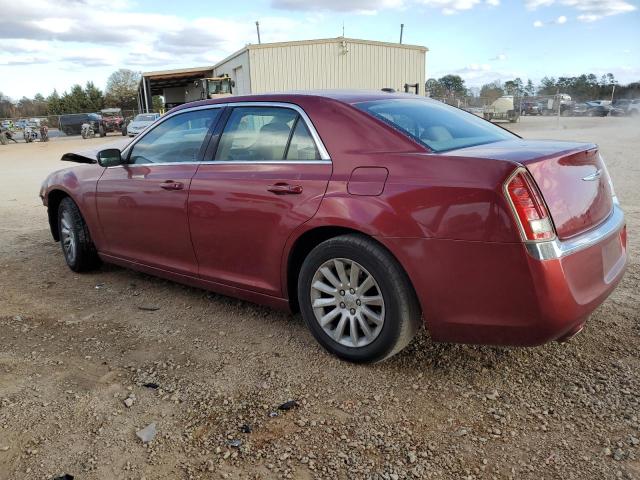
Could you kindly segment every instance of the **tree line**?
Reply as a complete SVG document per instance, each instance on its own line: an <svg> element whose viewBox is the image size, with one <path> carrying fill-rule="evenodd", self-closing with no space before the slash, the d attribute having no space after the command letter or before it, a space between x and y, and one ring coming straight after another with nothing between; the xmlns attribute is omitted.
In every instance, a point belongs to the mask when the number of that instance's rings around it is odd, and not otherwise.
<svg viewBox="0 0 640 480"><path fill-rule="evenodd" d="M120 108L124 110L137 110L137 92L139 80L139 73L126 69L120 69L110 75L104 92L98 88L90 81L83 87L77 84L60 95L55 89L46 99L40 92L32 98L23 97L15 103L8 97L0 92L0 118L39 117L72 113L97 112L104 108Z"/></svg>
<svg viewBox="0 0 640 480"><path fill-rule="evenodd" d="M582 101L604 99L610 99L615 85L614 99L631 98L640 97L640 82L633 82L626 85L620 85L613 74L609 73L598 78L595 74L584 74L573 77L544 77L536 87L530 78L525 82L519 77L502 83L497 81L486 84L479 88L467 88L463 79L457 75L446 75L438 79L432 78L426 82L426 88L431 97L441 99L454 98L458 99L475 97L492 101L504 95L512 95L522 97L542 95L554 95L558 93L569 94L573 100Z"/></svg>

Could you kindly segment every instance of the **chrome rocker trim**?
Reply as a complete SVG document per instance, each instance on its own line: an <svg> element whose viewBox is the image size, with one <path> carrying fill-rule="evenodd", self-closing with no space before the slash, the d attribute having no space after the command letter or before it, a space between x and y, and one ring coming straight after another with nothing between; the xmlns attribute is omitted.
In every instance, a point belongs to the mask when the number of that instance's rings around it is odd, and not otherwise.
<svg viewBox="0 0 640 480"><path fill-rule="evenodd" d="M558 239L542 242L525 242L526 249L531 256L537 260L543 260L558 259L590 247L598 243L619 231L624 226L625 222L624 214L622 210L618 205L614 203L613 211L607 219L596 228L570 240L562 241Z"/></svg>

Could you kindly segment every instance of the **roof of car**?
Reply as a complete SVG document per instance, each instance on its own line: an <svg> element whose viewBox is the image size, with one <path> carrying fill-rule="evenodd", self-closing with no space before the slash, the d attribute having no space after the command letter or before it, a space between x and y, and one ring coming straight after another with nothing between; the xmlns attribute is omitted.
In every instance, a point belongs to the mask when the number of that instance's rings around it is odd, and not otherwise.
<svg viewBox="0 0 640 480"><path fill-rule="evenodd" d="M227 103L250 102L288 102L295 103L296 100L307 98L324 98L333 100L348 104L352 104L369 101L383 100L395 98L396 99L417 98L427 100L431 100L426 97L413 94L397 92L387 92L375 90L310 90L305 91L273 92L275 93L223 97L198 101L178 106L176 110L193 106L202 105Z"/></svg>

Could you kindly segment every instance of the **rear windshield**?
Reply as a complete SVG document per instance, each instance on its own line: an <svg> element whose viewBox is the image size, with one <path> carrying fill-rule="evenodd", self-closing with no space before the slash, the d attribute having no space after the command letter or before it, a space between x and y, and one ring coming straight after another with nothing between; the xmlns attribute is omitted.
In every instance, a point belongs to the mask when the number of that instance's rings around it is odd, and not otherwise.
<svg viewBox="0 0 640 480"><path fill-rule="evenodd" d="M515 135L472 114L439 102L416 98L394 98L390 99L358 103L354 106L382 120L436 152L467 147L510 139L517 138Z"/></svg>
<svg viewBox="0 0 640 480"><path fill-rule="evenodd" d="M156 117L157 118L155 115L149 114L140 114L135 117L134 121L155 121Z"/></svg>

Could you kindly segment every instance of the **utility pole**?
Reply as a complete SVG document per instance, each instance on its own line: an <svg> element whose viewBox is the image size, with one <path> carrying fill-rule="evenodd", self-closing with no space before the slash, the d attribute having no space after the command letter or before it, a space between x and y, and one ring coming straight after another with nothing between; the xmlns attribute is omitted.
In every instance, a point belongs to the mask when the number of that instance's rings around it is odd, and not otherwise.
<svg viewBox="0 0 640 480"><path fill-rule="evenodd" d="M256 24L256 28L258 40L258 44L261 44L260 31L259 26L259 22L257 21L254 23Z"/></svg>
<svg viewBox="0 0 640 480"><path fill-rule="evenodd" d="M404 24L401 24L400 34L400 38L399 43L402 44L403 42L403 36Z"/></svg>
<svg viewBox="0 0 640 480"><path fill-rule="evenodd" d="M557 123L559 126L560 121L561 111L561 97L559 91L559 86L557 89L556 98L558 103L557 112Z"/></svg>
<svg viewBox="0 0 640 480"><path fill-rule="evenodd" d="M612 103L613 103L615 88L616 87L615 82L612 87L611 102Z"/></svg>

